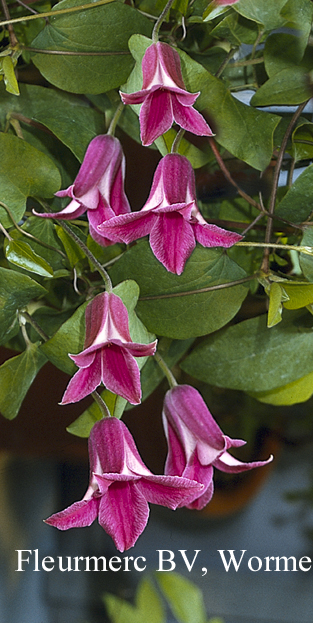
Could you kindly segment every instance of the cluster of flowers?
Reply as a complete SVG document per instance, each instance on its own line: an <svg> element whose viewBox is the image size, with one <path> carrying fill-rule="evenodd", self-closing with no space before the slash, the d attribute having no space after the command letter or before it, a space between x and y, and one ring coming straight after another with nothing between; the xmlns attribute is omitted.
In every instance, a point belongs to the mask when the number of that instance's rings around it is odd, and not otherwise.
<svg viewBox="0 0 313 623"><path fill-rule="evenodd" d="M90 482L84 498L62 511L51 516L46 522L62 530L90 525L98 517L99 523L113 539L117 548L123 551L133 546L147 524L150 502L174 509L182 507L201 509L210 501L213 493L213 467L226 472L239 472L263 465L269 461L242 463L228 453L229 448L244 445L244 441L231 439L222 433L197 390L188 385L176 385L166 393L163 412L164 428L168 444L168 455L163 475L153 475L142 461L132 436L123 422L113 417L103 418L94 425L89 438ZM124 189L124 158L119 140L110 135L100 135L91 141L74 184L57 195L71 197L69 205L59 213L40 215L52 218L73 219L87 211L91 236L103 246L119 242L127 243L149 234L152 251L169 272L180 274L197 241L205 247L230 247L242 237L205 222L197 206L193 168L186 158L176 153L169 154L162 158L156 170L149 198L141 211L132 213ZM111 291L98 294L86 307L86 335L83 352L70 356L79 368L66 389L62 404L78 401L93 392L102 382L108 389L137 405L141 400L140 372L135 358L154 355L157 341L147 344L134 343L130 335L127 309L120 298ZM142 103L140 118L142 143L148 145L170 128L173 122L196 134L210 136L212 132L203 117L192 107L198 95L186 92L181 72L179 54L167 44L157 42L148 48L143 60L143 89L137 93L120 95L126 104Z"/></svg>

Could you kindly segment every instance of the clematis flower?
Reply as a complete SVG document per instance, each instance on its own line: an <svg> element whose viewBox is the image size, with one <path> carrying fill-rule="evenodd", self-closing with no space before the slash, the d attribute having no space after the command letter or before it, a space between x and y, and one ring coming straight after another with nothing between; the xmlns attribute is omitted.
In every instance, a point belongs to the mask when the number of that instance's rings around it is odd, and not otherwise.
<svg viewBox="0 0 313 623"><path fill-rule="evenodd" d="M149 514L148 502L168 507L174 510L180 505L187 503L195 495L195 491L199 494L202 488L197 482L175 476L153 475L143 463L130 432L122 421L115 418L104 418L93 426L89 439L90 475L89 487L83 499L73 504L64 510L53 515L45 522L62 530L66 530L70 528L90 526L97 517L100 524L112 538L118 550L122 552L133 546L146 526Z"/></svg>
<svg viewBox="0 0 313 623"><path fill-rule="evenodd" d="M133 404L139 404L141 399L140 373L135 357L146 357L154 354L157 341L147 344L134 343L130 335L127 309L120 298L113 293L104 292L96 296L88 305L85 312L86 324L86 332L84 349L80 354L70 356L76 364L80 368L70 381L64 394L61 405L79 401L94 391L102 382L110 391L123 397Z"/></svg>
<svg viewBox="0 0 313 623"><path fill-rule="evenodd" d="M68 197L72 199L64 209L56 213L39 213L33 211L35 215L42 217L68 220L77 218L87 211L90 235L103 247L113 243L102 236L97 228L99 224L113 216L130 212L130 206L124 190L125 160L120 142L114 137L110 135L97 135L89 144L84 159L74 183L69 188L54 193L59 197Z"/></svg>
<svg viewBox="0 0 313 623"><path fill-rule="evenodd" d="M224 472L237 473L252 469L266 464L273 460L272 455L267 461L257 461L245 463L236 459L228 452L229 448L243 446L246 442L242 440L232 439L224 435L212 416L200 394L195 388L187 385L179 385L168 391L165 397L163 413L163 422L168 444L168 454L165 467L165 474L172 475L177 475L197 481L204 485L204 490L189 503L186 507L200 510L209 502L213 494L213 469L216 468Z"/></svg>
<svg viewBox="0 0 313 623"><path fill-rule="evenodd" d="M148 47L143 58L142 64L143 80L142 90L131 94L120 93L122 100L125 104L141 104L140 117L141 138L143 145L150 145L160 136L171 128L174 121L184 129L198 135L212 136L213 132L200 113L192 107L200 92L192 94L186 90L182 75L179 54L169 44L158 42Z"/></svg>
<svg viewBox="0 0 313 623"><path fill-rule="evenodd" d="M193 168L187 158L176 153L166 155L161 159L155 173L150 194L146 203L141 211L114 217L98 227L99 231L113 240L129 243L150 233L150 246L155 256L169 271L180 275L183 271L185 263L195 247L197 240L203 247L230 247L242 238L239 234L225 230L215 225L207 223L200 213L196 201L195 181Z"/></svg>

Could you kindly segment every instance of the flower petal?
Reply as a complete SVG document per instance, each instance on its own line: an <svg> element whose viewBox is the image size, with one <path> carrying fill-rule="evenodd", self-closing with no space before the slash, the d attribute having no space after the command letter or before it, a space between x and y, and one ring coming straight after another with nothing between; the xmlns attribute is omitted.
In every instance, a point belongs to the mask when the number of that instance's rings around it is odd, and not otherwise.
<svg viewBox="0 0 313 623"><path fill-rule="evenodd" d="M149 515L149 509L148 504L143 495L138 489L135 483L131 482L116 482L110 486L106 494L102 496L99 509L99 523L112 538L118 550L122 552L133 546L144 529L147 523Z"/></svg>
<svg viewBox="0 0 313 623"><path fill-rule="evenodd" d="M40 213L33 209L32 211L35 216L46 218L50 218L68 220L77 218L83 214L86 210L85 206L79 202L73 199L64 209L54 213Z"/></svg>
<svg viewBox="0 0 313 623"><path fill-rule="evenodd" d="M238 460L227 452L224 452L220 457L213 462L214 467L224 472L229 473L238 473L246 471L258 467L263 466L269 463L273 460L273 454L267 460L263 461L259 461L249 462L245 463Z"/></svg>
<svg viewBox="0 0 313 623"><path fill-rule="evenodd" d="M141 395L140 374L138 365L134 358L125 348L113 344L101 349L102 369L101 373L103 384L111 391L121 396L127 400L132 404L139 404L141 400Z"/></svg>
<svg viewBox="0 0 313 623"><path fill-rule="evenodd" d="M191 106L185 106L179 101L178 96L174 93L171 94L172 106L173 114L175 122L179 125L184 129L193 133L194 134L202 136L212 136L213 132L201 114Z"/></svg>
<svg viewBox="0 0 313 623"><path fill-rule="evenodd" d="M176 476L152 475L148 477L143 477L137 485L138 489L142 492L148 502L168 507L174 510L179 507L184 506L200 495L203 489L203 485L193 480Z"/></svg>
<svg viewBox="0 0 313 623"><path fill-rule="evenodd" d="M44 521L46 523L55 527L61 530L66 530L72 528L90 526L96 518L98 514L99 502L99 498L92 498L89 500L83 500L76 502L64 510L54 514Z"/></svg>
<svg viewBox="0 0 313 623"><path fill-rule="evenodd" d="M157 90L151 92L145 99L141 107L139 118L140 118L141 138L142 144L146 146L150 145L160 136L170 129L173 123L173 112L171 102L171 96L168 90L157 89Z"/></svg>
<svg viewBox="0 0 313 623"><path fill-rule="evenodd" d="M79 401L94 391L101 383L101 360L100 353L96 353L93 363L89 367L80 369L72 378L69 383L63 396L61 405Z"/></svg>
<svg viewBox="0 0 313 623"><path fill-rule="evenodd" d="M234 232L228 231L221 228L213 224L207 224L203 225L198 223L193 226L196 239L202 246L207 247L220 247L229 248L242 239L241 235Z"/></svg>
<svg viewBox="0 0 313 623"><path fill-rule="evenodd" d="M122 241L127 244L149 234L153 223L157 217L151 212L145 212L141 211L114 217L99 226L99 231L109 238L117 242Z"/></svg>
<svg viewBox="0 0 313 623"><path fill-rule="evenodd" d="M195 239L192 227L183 217L179 212L170 212L163 215L159 214L158 219L153 225L150 236L150 245L153 252L157 259L165 266L167 270L178 275L182 273L187 259L191 254L195 247Z"/></svg>

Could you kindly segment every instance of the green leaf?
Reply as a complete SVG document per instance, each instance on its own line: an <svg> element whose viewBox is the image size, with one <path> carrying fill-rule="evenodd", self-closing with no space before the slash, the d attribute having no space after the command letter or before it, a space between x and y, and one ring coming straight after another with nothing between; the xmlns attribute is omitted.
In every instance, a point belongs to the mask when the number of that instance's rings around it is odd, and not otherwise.
<svg viewBox="0 0 313 623"><path fill-rule="evenodd" d="M237 324L209 337L198 346L185 360L181 365L182 369L196 378L216 386L242 390L249 392L266 392L294 381L313 371L313 336L311 316L307 313L285 311L282 322L270 329L266 327L266 317L262 316L250 319ZM301 357L294 354L301 353Z"/></svg>
<svg viewBox="0 0 313 623"><path fill-rule="evenodd" d="M0 342L3 344L12 336L17 334L19 330L19 325L17 321L17 311L27 305L31 300L46 294L46 289L28 276L5 268L0 267Z"/></svg>
<svg viewBox="0 0 313 623"><path fill-rule="evenodd" d="M296 162L307 159L308 160L313 160L313 123L309 122L305 122L301 121L303 122L296 128L292 134L292 155Z"/></svg>
<svg viewBox="0 0 313 623"><path fill-rule="evenodd" d="M276 73L260 87L253 96L250 102L251 106L289 105L297 105L311 98L311 92L308 77L305 70L298 66L285 68Z"/></svg>
<svg viewBox="0 0 313 623"><path fill-rule="evenodd" d="M22 218L26 207L26 200L28 196L51 197L60 188L61 180L60 175L58 170L50 158L29 145L29 144L16 136L0 133L0 151L1 155L0 166L0 189L1 201L8 206L17 222ZM13 224L4 209L0 206L0 220L4 227L9 227Z"/></svg>
<svg viewBox="0 0 313 623"><path fill-rule="evenodd" d="M145 617L146 623L165 623L165 614L163 606L161 600L154 587L151 581L147 579L143 579L139 584L137 591L136 598L136 605L138 609Z"/></svg>
<svg viewBox="0 0 313 623"><path fill-rule="evenodd" d="M276 209L276 215L280 217L295 223L300 223L305 220L312 213L312 195L313 173L313 165L311 164L305 169L295 181L291 187L287 192L279 204Z"/></svg>
<svg viewBox="0 0 313 623"><path fill-rule="evenodd" d="M313 303L313 285L308 283L289 283L283 282L283 288L288 296L288 300L284 301L284 307L291 310L298 309L309 305Z"/></svg>
<svg viewBox="0 0 313 623"><path fill-rule="evenodd" d="M47 360L38 347L39 343L34 344L30 344L24 352L5 361L0 367L0 411L4 417L11 420L16 417L27 392L38 372Z"/></svg>
<svg viewBox="0 0 313 623"><path fill-rule="evenodd" d="M172 572L170 573L157 573L156 576L158 584L168 603L176 619L181 623L206 623L206 616L203 599L202 592L196 585L177 573Z"/></svg>
<svg viewBox="0 0 313 623"><path fill-rule="evenodd" d="M239 0L239 2L235 4L233 8L239 13L245 17L263 25L266 32L283 26L286 20L281 14L281 11L287 0L269 0L263 0L260 2L253 0Z"/></svg>
<svg viewBox="0 0 313 623"><path fill-rule="evenodd" d="M77 308L73 315L64 323L51 339L43 344L41 348L48 359L58 368L71 375L77 370L75 363L70 359L69 354L76 354L82 350L85 336L85 310L88 302Z"/></svg>
<svg viewBox="0 0 313 623"><path fill-rule="evenodd" d="M58 237L62 242L67 256L70 264L71 268L74 268L79 261L85 257L85 253L83 251L80 247L62 227L57 225L55 229Z"/></svg>
<svg viewBox="0 0 313 623"><path fill-rule="evenodd" d="M4 56L1 60L2 67L4 74L4 82L7 92L15 95L15 96L19 95L19 88L18 83L16 79L13 62L11 56Z"/></svg>
<svg viewBox="0 0 313 623"><path fill-rule="evenodd" d="M268 319L267 326L270 328L281 322L282 316L282 288L280 284L275 282L270 285L268 295L269 293L269 302Z"/></svg>
<svg viewBox="0 0 313 623"><path fill-rule="evenodd" d="M48 278L53 277L53 269L45 260L33 251L28 243L13 239L5 242L4 249L5 255L8 261L21 268Z"/></svg>
<svg viewBox="0 0 313 623"><path fill-rule="evenodd" d="M307 375L293 382L286 385L267 392L251 392L250 395L261 402L278 406L287 405L291 405L307 401L313 395L313 371Z"/></svg>
<svg viewBox="0 0 313 623"><path fill-rule="evenodd" d="M187 91L194 92L202 91L194 106L201 111L206 109L216 132L216 140L231 153L257 169L264 170L271 160L273 148L273 133L280 120L278 116L262 112L244 104L232 96L221 80L214 77L201 65L192 59L184 51L177 49L181 60L183 76ZM143 56L147 48L152 41L140 35L134 35L129 42L129 48L136 61L136 65L123 89L129 93L139 90L142 86L142 77L141 64ZM138 113L140 108L137 104L133 109Z"/></svg>
<svg viewBox="0 0 313 623"><path fill-rule="evenodd" d="M166 623L165 615L162 603L152 584L149 580L145 579L140 582L137 590L136 599L136 605L134 606L118 597L108 594L103 595L103 600L111 620L115 623Z"/></svg>
<svg viewBox="0 0 313 623"><path fill-rule="evenodd" d="M270 78L281 71L281 70L296 67L301 61L304 51L306 43L302 41L300 37L289 33L275 33L268 36L264 49L264 60L266 72Z"/></svg>
<svg viewBox="0 0 313 623"><path fill-rule="evenodd" d="M128 250L110 271L115 284L127 278L134 278L139 285L141 297L156 296L154 300L139 300L136 310L139 317L150 331L157 334L179 339L184 339L207 334L218 329L231 320L237 312L248 291L246 285L239 285L223 289L198 293L197 290L240 279L246 276L245 272L220 249L209 249L198 246L187 262L183 274L179 276L169 273L153 255L147 241L140 241L137 245ZM162 295L173 295L168 298L162 298ZM193 294L186 294L189 290Z"/></svg>
<svg viewBox="0 0 313 623"><path fill-rule="evenodd" d="M0 86L0 117L3 127L7 116L14 112L45 126L65 145L70 149L77 158L81 162L90 141L98 134L104 131L104 120L102 115L91 107L84 101L72 95L36 85L21 84L20 89L21 93L19 99L8 94Z"/></svg>
<svg viewBox="0 0 313 623"><path fill-rule="evenodd" d="M34 216L28 217L22 228L22 229L36 237L40 241L45 244L50 246L52 248L48 248L36 241L28 238L28 242L34 252L43 257L53 269L55 271L63 269L65 264L65 258L57 251L63 251L63 247L59 239L56 234L54 223L52 219L42 218ZM25 236L21 238L25 241ZM11 230L10 233L12 235Z"/></svg>
<svg viewBox="0 0 313 623"><path fill-rule="evenodd" d="M307 41L310 34L313 15L313 6L311 0L287 0L283 7L281 11L281 16L300 31L298 34L303 40Z"/></svg>
<svg viewBox="0 0 313 623"><path fill-rule="evenodd" d="M131 35L139 32L149 36L152 29L152 24L147 18L131 7L117 2L106 5L96 6L92 9L79 11L49 18L49 24L39 34L33 42L32 47L47 50L62 50L70 52L77 52L90 53L90 55L53 55L36 53L32 55L32 60L46 79L59 88L76 93L102 93L120 86L127 78L133 66L133 60L128 53L127 42ZM80 1L64 0L53 7L55 11L77 5ZM92 55L99 52L106 52L103 56Z"/></svg>

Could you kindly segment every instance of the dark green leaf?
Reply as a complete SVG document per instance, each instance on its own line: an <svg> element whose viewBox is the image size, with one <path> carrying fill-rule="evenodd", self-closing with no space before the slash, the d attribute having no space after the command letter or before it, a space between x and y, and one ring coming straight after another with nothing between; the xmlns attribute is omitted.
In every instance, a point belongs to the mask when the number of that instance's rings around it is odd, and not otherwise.
<svg viewBox="0 0 313 623"><path fill-rule="evenodd" d="M136 310L138 315L149 330L157 334L179 339L183 339L203 335L217 330L229 321L237 312L248 291L246 285L239 285L225 289L184 295L184 293L243 278L247 274L237 265L220 249L208 249L198 246L187 262L183 274L179 276L169 273L156 259L152 253L147 241L140 241L137 245L131 248L112 269L111 273L115 283L132 277L139 284L141 297L150 296L157 296L155 300L139 300ZM157 298L161 295L175 294L173 298Z"/></svg>
<svg viewBox="0 0 313 623"><path fill-rule="evenodd" d="M312 195L313 173L313 165L309 165L294 182L292 186L285 195L277 207L276 212L277 216L284 218L295 223L300 223L305 220L312 213Z"/></svg>
<svg viewBox="0 0 313 623"><path fill-rule="evenodd" d="M288 33L275 33L268 36L266 41L264 51L264 59L266 72L270 78L282 70L298 66L303 56L305 45L299 36Z"/></svg>
<svg viewBox="0 0 313 623"><path fill-rule="evenodd" d="M101 114L93 109L84 101L72 95L35 85L22 84L20 89L21 93L19 99L6 93L1 86L0 91L1 96L0 105L0 116L2 125L5 121L6 117L12 113L20 114L34 122L42 124L48 128L61 142L67 146L81 162L89 142L98 134L104 131L104 120Z"/></svg>
<svg viewBox="0 0 313 623"><path fill-rule="evenodd" d="M24 352L5 361L0 367L0 411L4 417L11 420L16 417L27 392L38 372L47 360L38 347L39 343L34 344L30 344Z"/></svg>
<svg viewBox="0 0 313 623"><path fill-rule="evenodd" d="M61 180L59 172L51 159L32 147L26 142L15 136L2 133L0 136L0 151L1 155L0 164L0 189L1 201L8 206L17 222L21 219L25 210L27 196L51 197L60 188ZM4 209L0 206L0 219L5 228L13 224Z"/></svg>
<svg viewBox="0 0 313 623"><path fill-rule="evenodd" d="M45 260L33 251L28 243L20 240L15 240L13 239L6 242L4 246L4 250L7 260L17 266L26 270L48 278L53 277L53 269Z"/></svg>
<svg viewBox="0 0 313 623"><path fill-rule="evenodd" d="M87 305L87 301L77 309L71 317L64 323L53 337L40 347L48 359L58 368L71 375L74 374L77 368L74 362L70 359L69 354L76 354L82 350L85 336L85 310Z"/></svg>
<svg viewBox="0 0 313 623"><path fill-rule="evenodd" d="M313 336L311 316L307 313L284 311L282 322L270 329L266 327L266 316L256 317L227 328L217 334L210 336L189 355L181 366L184 370L198 379L213 385L252 392L268 391L294 381L313 371ZM297 352L300 356L294 356Z"/></svg>
<svg viewBox="0 0 313 623"><path fill-rule="evenodd" d="M146 35L151 34L152 24L147 18L131 7L117 2L106 5L96 6L92 9L71 13L50 18L49 23L39 34L33 42L33 47L46 50L63 50L67 52L86 52L92 55L63 55L33 54L32 59L45 78L53 84L64 90L76 93L102 93L120 86L127 78L134 62L128 52L127 42L131 35L139 32ZM53 7L55 11L77 5L81 1L64 0ZM92 54L98 52L107 52L102 56Z"/></svg>
<svg viewBox="0 0 313 623"><path fill-rule="evenodd" d="M19 329L19 325L17 321L17 311L25 306L33 299L43 295L47 292L42 286L28 276L11 270L0 267L0 342L3 344L11 337L17 333Z"/></svg>
<svg viewBox="0 0 313 623"><path fill-rule="evenodd" d="M253 0L239 0L239 2L235 4L233 8L245 17L263 25L266 31L269 31L283 26L286 20L281 15L281 11L287 0L269 0L263 0L260 2Z"/></svg>
<svg viewBox="0 0 313 623"><path fill-rule="evenodd" d="M298 66L285 68L276 73L257 90L250 102L252 106L289 105L297 105L309 99L311 95L311 90L309 84L308 77L304 69Z"/></svg>

